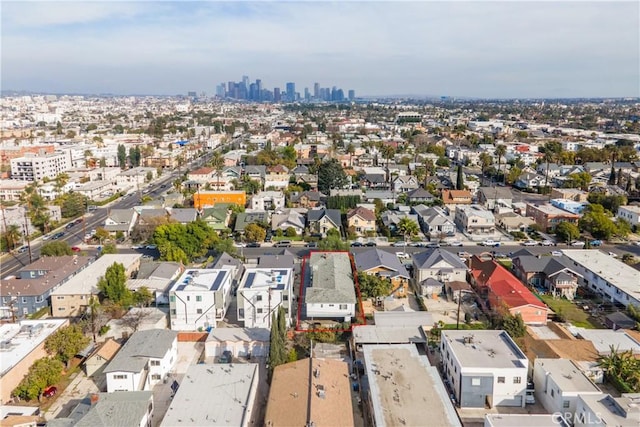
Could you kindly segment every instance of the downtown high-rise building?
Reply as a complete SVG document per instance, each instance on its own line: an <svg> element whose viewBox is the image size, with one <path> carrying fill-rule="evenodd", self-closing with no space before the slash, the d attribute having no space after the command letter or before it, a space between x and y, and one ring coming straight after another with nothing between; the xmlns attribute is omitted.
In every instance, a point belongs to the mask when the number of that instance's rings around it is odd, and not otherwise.
<svg viewBox="0 0 640 427"><path fill-rule="evenodd" d="M296 96L295 83L293 82L287 82L286 85L287 100L291 102L296 101Z"/></svg>

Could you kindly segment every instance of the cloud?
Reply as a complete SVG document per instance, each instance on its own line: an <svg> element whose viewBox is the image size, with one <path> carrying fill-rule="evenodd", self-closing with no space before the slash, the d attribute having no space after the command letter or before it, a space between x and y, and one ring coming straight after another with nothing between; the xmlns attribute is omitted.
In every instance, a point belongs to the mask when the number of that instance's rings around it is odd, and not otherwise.
<svg viewBox="0 0 640 427"><path fill-rule="evenodd" d="M2 5L2 84L4 88L47 90L29 86L30 81L42 81L41 72L58 87L81 91L123 93L175 93L190 90L211 90L220 81L239 80L242 74L262 79L266 87L282 86L287 81L295 81L299 91L319 80L323 86L354 88L361 94L419 93L470 96L553 96L555 87L563 87L574 96L639 96L640 6L635 2L348 2L143 2L25 3Z"/></svg>

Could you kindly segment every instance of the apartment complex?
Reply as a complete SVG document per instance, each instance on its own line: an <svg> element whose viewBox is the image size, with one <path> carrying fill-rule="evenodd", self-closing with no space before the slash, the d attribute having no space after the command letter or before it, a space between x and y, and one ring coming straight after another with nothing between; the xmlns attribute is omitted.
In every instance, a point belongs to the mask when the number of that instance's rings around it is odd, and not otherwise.
<svg viewBox="0 0 640 427"><path fill-rule="evenodd" d="M53 153L51 154L45 154L41 156L28 154L23 157L14 158L10 160L11 170L11 178L15 180L32 181L42 181L44 178L53 179L61 173L66 171L71 168L71 159L69 153Z"/></svg>
<svg viewBox="0 0 640 427"><path fill-rule="evenodd" d="M243 322L245 328L270 328L273 313L277 312L279 308L283 307L286 317L286 324L290 327L292 314L292 292L294 275L292 268L247 268L237 291L237 310L238 320Z"/></svg>

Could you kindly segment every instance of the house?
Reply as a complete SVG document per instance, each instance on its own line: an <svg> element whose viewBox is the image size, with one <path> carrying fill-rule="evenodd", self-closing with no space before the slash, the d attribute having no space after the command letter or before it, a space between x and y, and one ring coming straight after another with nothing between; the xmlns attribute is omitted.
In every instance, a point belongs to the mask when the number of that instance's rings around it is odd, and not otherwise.
<svg viewBox="0 0 640 427"><path fill-rule="evenodd" d="M312 209L307 212L307 221L309 229L312 233L322 233L324 236L331 228L342 232L342 224L340 211L336 209L331 209L322 208L318 209Z"/></svg>
<svg viewBox="0 0 640 427"><path fill-rule="evenodd" d="M407 213L407 212L396 211L386 210L380 215L380 219L384 226L388 228L391 233L398 233L398 225L402 219L407 218L419 225L419 220L417 215Z"/></svg>
<svg viewBox="0 0 640 427"><path fill-rule="evenodd" d="M442 200L445 205L467 205L472 203L472 195L470 191L466 190L442 190Z"/></svg>
<svg viewBox="0 0 640 427"><path fill-rule="evenodd" d="M286 326L290 326L293 315L292 308L292 294L294 275L293 268L247 268L237 290L237 319L242 322L245 328L265 328L270 329L273 316L281 306L284 310Z"/></svg>
<svg viewBox="0 0 640 427"><path fill-rule="evenodd" d="M225 315L232 298L231 294L233 281L231 269L189 269L185 271L169 290L170 324L172 330L189 331L203 330L209 328L215 328L217 321L221 321Z"/></svg>
<svg viewBox="0 0 640 427"><path fill-rule="evenodd" d="M414 203L433 203L435 199L433 195L428 191L422 188L416 188L406 193L407 198L407 202L411 204Z"/></svg>
<svg viewBox="0 0 640 427"><path fill-rule="evenodd" d="M318 206L322 197L325 195L317 191L305 191L300 193L292 193L290 197L292 207L297 208L314 208Z"/></svg>
<svg viewBox="0 0 640 427"><path fill-rule="evenodd" d="M524 172L515 180L513 187L520 189L527 189L531 190L546 186L545 185L545 177L534 173Z"/></svg>
<svg viewBox="0 0 640 427"><path fill-rule="evenodd" d="M146 206L141 206L134 208L138 214L138 225L151 228L152 230L160 224L164 224L168 221L169 217L168 211L164 208L160 207Z"/></svg>
<svg viewBox="0 0 640 427"><path fill-rule="evenodd" d="M456 225L440 207L428 207L424 205L417 205L412 208L412 210L417 216L421 230L427 235L431 237L441 238L446 235L453 235L456 230Z"/></svg>
<svg viewBox="0 0 640 427"><path fill-rule="evenodd" d="M153 293L155 298L155 303L160 304L169 304L168 292L170 285L184 272L184 266L179 262L146 262L141 264L135 279L129 279L126 286L131 290L137 290L143 286Z"/></svg>
<svg viewBox="0 0 640 427"><path fill-rule="evenodd" d="M634 329L636 325L636 321L622 312L614 312L609 314L604 317L604 322L607 327L614 330L623 329Z"/></svg>
<svg viewBox="0 0 640 427"><path fill-rule="evenodd" d="M580 286L584 286L607 301L626 307L630 305L640 306L640 286L638 286L638 271L622 262L599 250L577 250L562 250L563 255L567 257L574 268L582 277L579 281Z"/></svg>
<svg viewBox="0 0 640 427"><path fill-rule="evenodd" d="M90 301L93 296L97 296L99 292L97 285L101 277L105 275L107 269L115 263L123 264L125 272L125 277L130 278L138 271L142 257L142 254L107 254L101 256L94 262L51 292L51 312L54 317L75 317L81 315L87 308Z"/></svg>
<svg viewBox="0 0 640 427"><path fill-rule="evenodd" d="M116 391L128 391L151 390L153 386L161 382L176 364L178 357L177 352L178 332L169 330L155 329L154 330L140 331L134 333L127 341L120 350L104 369L107 381L107 389L109 393Z"/></svg>
<svg viewBox="0 0 640 427"><path fill-rule="evenodd" d="M473 256L470 261L470 269L469 278L477 293L484 299L488 309L500 313L507 312L514 316L520 314L525 324L540 325L546 324L549 310L547 306L536 297L514 276L504 267L493 260L482 260L477 256Z"/></svg>
<svg viewBox="0 0 640 427"><path fill-rule="evenodd" d="M640 227L640 206L630 205L625 206L619 206L616 215L617 219L622 219L628 222L631 226Z"/></svg>
<svg viewBox="0 0 640 427"><path fill-rule="evenodd" d="M265 174L264 181L264 188L268 190L271 189L278 189L283 190L287 188L289 184L290 178L289 171L285 166L281 165L276 165L269 168L268 173Z"/></svg>
<svg viewBox="0 0 640 427"><path fill-rule="evenodd" d="M578 202L586 202L589 194L588 192L577 189L571 188L553 188L551 192L551 199L565 199L572 200Z"/></svg>
<svg viewBox="0 0 640 427"><path fill-rule="evenodd" d="M223 204L219 204L218 206L210 208L204 208L202 212L201 219L210 227L217 231L228 229L232 211L228 207Z"/></svg>
<svg viewBox="0 0 640 427"><path fill-rule="evenodd" d="M372 248L365 251L354 254L354 260L357 271L370 275L375 275L391 282L391 290L390 295L398 297L403 297L407 295L410 280L410 276L405 267L396 255L376 248Z"/></svg>
<svg viewBox="0 0 640 427"><path fill-rule="evenodd" d="M205 207L213 207L218 204L223 203L235 204L242 207L246 205L246 191L199 191L193 194L194 200L194 207L199 210L203 209Z"/></svg>
<svg viewBox="0 0 640 427"><path fill-rule="evenodd" d="M615 398L608 394L596 395L579 395L577 401L573 426L578 427L598 426L637 427L638 423L640 400L640 393L625 393L620 396Z"/></svg>
<svg viewBox="0 0 640 427"><path fill-rule="evenodd" d="M261 191L251 197L250 205L251 209L258 211L265 211L276 210L285 207L285 197L283 191Z"/></svg>
<svg viewBox="0 0 640 427"><path fill-rule="evenodd" d="M123 391L116 393L92 393L80 401L67 417L49 420L46 426L57 427L147 427L151 425L154 407L153 392L149 391Z"/></svg>
<svg viewBox="0 0 640 427"><path fill-rule="evenodd" d="M414 279L419 286L428 279L434 279L441 283L440 287L442 290L442 283L465 280L468 268L464 262L457 256L454 253L438 248L425 250L426 251L414 254L412 258L413 270Z"/></svg>
<svg viewBox="0 0 640 427"><path fill-rule="evenodd" d="M269 353L270 341L270 330L266 328L212 328L208 335L205 344L205 357L208 359L212 358L214 359L222 355L224 351L230 351L233 357L241 358L262 357L267 357Z"/></svg>
<svg viewBox="0 0 640 427"><path fill-rule="evenodd" d="M216 170L210 167L202 167L195 170L189 171L187 174L187 180L191 181L195 181L203 184L207 183L216 178Z"/></svg>
<svg viewBox="0 0 640 427"><path fill-rule="evenodd" d="M51 305L50 300L50 294L90 265L93 261L93 257L73 255L69 256L41 257L34 262L25 266L12 275L0 280L0 318L9 319L14 315L19 318L35 313L40 310Z"/></svg>
<svg viewBox="0 0 640 427"><path fill-rule="evenodd" d="M572 200L566 199L550 199L549 203L553 206L568 212L580 215L585 209L590 203L584 202L576 202Z"/></svg>
<svg viewBox="0 0 640 427"><path fill-rule="evenodd" d="M239 233L243 233L247 225L254 223L269 224L269 214L264 211L256 211L254 212L242 212L237 214L235 224L234 231Z"/></svg>
<svg viewBox="0 0 640 427"><path fill-rule="evenodd" d="M122 317L109 320L106 324L108 330L98 338L98 341L111 338L119 340L127 338L137 331L142 331L156 329L168 329L167 311L156 307L133 307Z"/></svg>
<svg viewBox="0 0 640 427"><path fill-rule="evenodd" d="M531 218L522 216L512 211L506 211L508 212L496 213L495 216L495 220L497 227L507 232L524 232L534 224L535 224L535 220Z"/></svg>
<svg viewBox="0 0 640 427"><path fill-rule="evenodd" d="M391 191L385 190L373 190L369 189L362 196L365 202L370 203L374 203L376 199L379 199L383 204L396 203L397 194Z"/></svg>
<svg viewBox="0 0 640 427"><path fill-rule="evenodd" d="M393 191L400 193L405 193L410 192L419 188L419 183L416 177L412 175L403 175L401 176L397 176L394 180L393 178L392 187Z"/></svg>
<svg viewBox="0 0 640 427"><path fill-rule="evenodd" d="M358 236L364 236L376 232L376 216L374 212L366 208L360 206L347 211L347 227L354 232Z"/></svg>
<svg viewBox="0 0 640 427"><path fill-rule="evenodd" d="M306 220L305 215L298 210L294 209L280 209L272 215L271 222L271 230L282 230L284 233L287 229L292 228L296 231L296 235L300 235L304 233Z"/></svg>
<svg viewBox="0 0 640 427"><path fill-rule="evenodd" d="M189 366L185 376L169 405L165 416L159 427L170 427L187 426L191 427L208 426L230 426L247 427L253 425L256 421L256 416L260 411L261 400L258 393L258 386L260 379L258 364L254 363L242 364L198 364Z"/></svg>
<svg viewBox="0 0 640 427"><path fill-rule="evenodd" d="M469 206L456 206L454 220L456 225L464 232L471 234L482 234L495 232L495 217L493 213L478 205L471 205Z"/></svg>
<svg viewBox="0 0 640 427"><path fill-rule="evenodd" d="M502 330L478 330L474 331L452 330L442 330L441 335L441 351L445 379L450 382L457 405L461 408L480 408L500 406L524 407L529 363L528 359L506 332Z"/></svg>
<svg viewBox="0 0 640 427"><path fill-rule="evenodd" d="M575 336L583 340L591 342L600 356L608 356L612 354L612 350L620 353L628 351L635 357L640 356L640 340L633 336L635 331L629 331L619 330L615 331L610 329L589 329L578 327L571 327L570 332Z"/></svg>
<svg viewBox="0 0 640 427"><path fill-rule="evenodd" d="M564 222L568 222L576 225L580 217L580 215L569 212L548 204L542 204L538 205L530 204L526 204L526 216L533 218L537 225L543 230L547 232L552 232L559 223Z"/></svg>
<svg viewBox="0 0 640 427"><path fill-rule="evenodd" d="M170 220L182 224L188 224L197 220L198 215L198 211L193 208L167 208Z"/></svg>
<svg viewBox="0 0 640 427"><path fill-rule="evenodd" d="M306 319L333 319L348 322L356 315L356 297L354 275L350 256L348 252L317 252L313 251L305 260L303 280L305 284L302 316Z"/></svg>
<svg viewBox="0 0 640 427"><path fill-rule="evenodd" d="M6 404L12 401L11 393L19 384L35 361L41 358L48 357L45 347L46 339L61 328L69 324L67 319L54 319L50 318L45 320L22 320L15 323L5 323L0 325L0 337L2 337L2 351L0 351L0 366L2 370L0 377L0 404Z"/></svg>
<svg viewBox="0 0 640 427"><path fill-rule="evenodd" d="M354 419L351 395L351 385L349 365L344 361L325 358L314 357L280 365L274 369L266 407L264 426L302 426L329 427L354 425Z"/></svg>
<svg viewBox="0 0 640 427"><path fill-rule="evenodd" d="M364 188L372 190L379 189L388 189L387 178L386 173L365 173L362 177L360 181L360 186L364 187Z"/></svg>
<svg viewBox="0 0 640 427"><path fill-rule="evenodd" d="M569 300L573 300L575 296L578 285L578 280L582 277L564 257L554 257L542 256L525 255L512 258L513 262L513 273L526 285L537 288L542 288L556 297L563 297Z"/></svg>
<svg viewBox="0 0 640 427"><path fill-rule="evenodd" d="M138 213L132 208L127 209L109 209L104 224L104 229L112 234L116 234L121 231L125 237L129 237L137 221Z"/></svg>
<svg viewBox="0 0 640 427"><path fill-rule="evenodd" d="M536 402L540 402L549 413L555 413L572 414L567 419L574 419L579 395L586 395L601 396L602 392L581 370L573 361L565 359L557 359L539 358L534 361L533 374L533 381L535 385L535 392Z"/></svg>
<svg viewBox="0 0 640 427"><path fill-rule="evenodd" d="M89 377L97 376L102 373L102 369L107 365L121 348L121 344L112 339L108 339L102 343L94 353L88 357L84 363L85 374Z"/></svg>
<svg viewBox="0 0 640 427"><path fill-rule="evenodd" d="M510 188L504 187L497 186L493 187L480 187L478 190L478 203L488 210L494 210L496 206L511 207L513 202L513 196Z"/></svg>

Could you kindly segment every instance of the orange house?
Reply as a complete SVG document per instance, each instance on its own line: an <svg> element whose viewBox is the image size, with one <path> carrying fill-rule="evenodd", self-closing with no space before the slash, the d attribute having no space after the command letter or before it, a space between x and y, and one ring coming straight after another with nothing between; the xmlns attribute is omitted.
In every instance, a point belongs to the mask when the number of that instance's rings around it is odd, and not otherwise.
<svg viewBox="0 0 640 427"><path fill-rule="evenodd" d="M246 193L243 191L200 191L195 193L194 194L194 207L197 209L201 209L204 207L212 207L217 204L224 203L235 204L241 206L246 206Z"/></svg>

